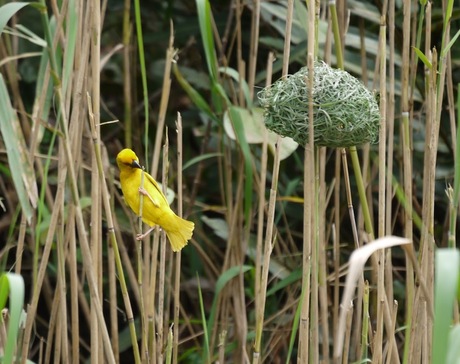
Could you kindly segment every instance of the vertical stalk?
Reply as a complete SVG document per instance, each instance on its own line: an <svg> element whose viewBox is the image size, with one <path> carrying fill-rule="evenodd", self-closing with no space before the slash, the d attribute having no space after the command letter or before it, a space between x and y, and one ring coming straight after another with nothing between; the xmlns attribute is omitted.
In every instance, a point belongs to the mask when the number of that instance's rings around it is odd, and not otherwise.
<svg viewBox="0 0 460 364"><path fill-rule="evenodd" d="M392 235L392 211L393 187L392 183L393 175L393 169L394 147L395 143L394 136L395 106L395 63L394 59L395 55L395 0L389 0L388 11L388 41L389 45L388 76L388 85L389 85L387 106L386 110L387 140L387 156L386 163L387 167L386 172L386 198L385 202L386 206L385 217L385 235ZM389 302L394 297L393 290L393 280L392 252L387 248L385 260L385 288Z"/></svg>
<svg viewBox="0 0 460 364"><path fill-rule="evenodd" d="M328 364L329 362L330 339L329 318L329 306L327 276L327 257L326 218L326 208L327 204L326 193L327 188L325 180L326 170L326 148L319 148L319 171L318 175L319 179L317 182L318 194L318 221L317 219L318 233L317 237L318 245L318 275L319 313L319 320L321 323L321 339L322 355L324 364Z"/></svg>
<svg viewBox="0 0 460 364"><path fill-rule="evenodd" d="M170 93L171 81L170 75L171 73L171 67L174 60L175 53L174 46L174 29L171 21L170 28L169 46L166 53L165 68L163 74L164 75L162 89L158 119L158 123L156 128L156 132L151 170L150 174L155 178L157 174L159 165L161 141L164 133L165 120ZM146 160L146 166L147 164L147 158Z"/></svg>
<svg viewBox="0 0 460 364"><path fill-rule="evenodd" d="M142 83L143 94L144 112L144 136L145 158L145 165L148 165L148 160L149 154L148 150L149 140L148 138L149 134L149 112L148 91L146 71L144 47L142 27L141 16L140 4L140 0L134 0L135 19L137 39L138 46L140 67ZM154 178L155 178L155 174L152 174Z"/></svg>
<svg viewBox="0 0 460 364"><path fill-rule="evenodd" d="M314 124L313 93L314 81L315 77L314 72L314 67L316 47L316 15L317 9L315 0L308 1L308 47L307 54L309 103L308 108L308 121L309 139L305 149L304 172L304 227L302 276L303 280L302 285L305 294L301 309L300 338L300 362L306 363L307 361L318 362L318 332L314 330L312 339L308 340L310 336L308 330L315 329L312 325L316 325L317 315L315 314L311 323L309 317L310 312L309 301L314 297L310 293L310 286L317 285L317 276L315 271L311 277L311 272L315 269L312 264L316 267L316 221L317 200L315 196L315 173L310 173L307 171L316 171L315 165ZM314 307L312 313L317 312L316 307ZM312 303L317 306L317 301ZM309 350L311 354L309 358Z"/></svg>
<svg viewBox="0 0 460 364"><path fill-rule="evenodd" d="M282 141L281 137L277 137L277 146L273 168L273 172L272 185L270 190L269 205L267 216L267 226L264 247L262 270L260 278L259 290L257 293L257 299L258 305L256 315L256 336L253 357L253 364L256 364L260 362L260 352L263 329L266 294L266 290L268 283L268 278L270 258L272 251L274 238L273 237L274 217L275 213L277 190L279 172L280 158L279 159Z"/></svg>
<svg viewBox="0 0 460 364"><path fill-rule="evenodd" d="M369 282L366 280L364 283L363 306L362 314L361 341L361 352L360 359L364 362L368 357L368 349L369 343L368 339L369 327L369 301L370 295Z"/></svg>
<svg viewBox="0 0 460 364"><path fill-rule="evenodd" d="M402 142L403 154L403 164L402 169L404 174L403 178L404 198L405 202L404 217L404 236L412 241L413 237L412 204L412 148L410 126L409 118L410 114L409 95L409 79L410 73L409 62L410 40L411 4L411 0L405 0L403 6L403 13L404 15L403 22L402 68L401 73L401 126L400 133ZM409 357L411 337L412 314L414 294L414 276L413 267L410 260L406 255L406 305L405 320L406 324L404 346L403 363L408 364L410 361Z"/></svg>
<svg viewBox="0 0 460 364"><path fill-rule="evenodd" d="M97 169L99 174L99 178L101 182L102 192L101 194L104 206L105 213L107 221L110 243L115 254L115 261L117 270L118 278L120 282L122 296L124 301L126 313L134 355L134 362L137 364L141 363L136 331L134 324L134 319L125 279L123 266L122 264L114 227L113 217L110 204L110 194L109 194L102 163L100 140L97 136L97 129L94 121L91 104L91 100L88 101L89 111L89 119L94 150L97 163ZM111 362L115 363L115 357Z"/></svg>
<svg viewBox="0 0 460 364"><path fill-rule="evenodd" d="M166 260L167 241L165 232L161 230L161 237L160 242L161 248L159 270L159 283L158 306L158 326L157 332L158 340L157 353L158 363L163 363L163 354L165 323L169 321L165 315L165 282ZM168 167L168 159L169 141L166 128L165 138L165 142L163 146L163 157L162 184L163 192L166 196L167 190L167 185L168 177L167 179Z"/></svg>
<svg viewBox="0 0 460 364"><path fill-rule="evenodd" d="M174 310L173 314L174 316L173 339L173 363L178 363L179 330L180 304L180 289L181 267L181 250L175 254L174 292ZM178 217L183 217L183 209L182 202L183 200L182 175L183 140L182 117L178 111L177 116L176 125L178 150L177 151L177 190L178 212Z"/></svg>
<svg viewBox="0 0 460 364"><path fill-rule="evenodd" d="M315 244L315 199L315 177L313 171L315 171L314 148L314 118L313 99L314 73L314 67L316 44L315 21L316 23L316 0L311 0L307 2L308 10L308 42L307 57L308 75L309 109L309 123L308 127L309 133L309 140L305 147L304 160L304 211L302 275L302 295L303 299L300 303L301 307L299 335L299 363L307 363L309 360L309 344L315 344L309 340L309 330L310 324L309 319L310 309L311 259L313 245ZM317 348L310 348L312 351L312 360L317 357Z"/></svg>
<svg viewBox="0 0 460 364"><path fill-rule="evenodd" d="M124 0L123 17L123 80L124 102L124 144L126 148L131 148L132 144L132 110L131 87L131 64L130 60L131 52L131 39L132 25L130 21L131 0Z"/></svg>
<svg viewBox="0 0 460 364"><path fill-rule="evenodd" d="M254 0L253 3L252 17L251 26L251 41L249 53L249 65L248 80L248 84L250 95L249 94L250 99L253 99L255 86L255 80L257 60L259 39L260 12L260 0Z"/></svg>
<svg viewBox="0 0 460 364"><path fill-rule="evenodd" d="M90 229L91 237L91 250L98 287L98 292L102 300L102 253L101 249L102 233L101 220L102 222L101 207L101 186L97 168L97 162L94 152L91 159L92 168L91 173L91 225ZM96 131L96 139L100 134L100 116L99 114L100 106L100 39L101 27L100 0L91 1L90 6L92 17L90 26L92 35L90 38L91 44L91 69L92 107L93 115ZM103 353L101 349L101 338L95 307L91 304L91 363L99 363L103 361Z"/></svg>
<svg viewBox="0 0 460 364"><path fill-rule="evenodd" d="M378 237L384 237L386 232L385 225L386 213L385 209L386 195L385 197L386 186L386 106L386 45L386 23L387 1L384 1L381 12L379 41L380 69L380 119L378 161L379 172L378 175L379 179L378 200ZM383 345L383 304L387 298L385 292L385 250L379 250L376 255L378 260L377 285L377 321L374 342L373 360L377 363L383 363L383 355L382 351Z"/></svg>
<svg viewBox="0 0 460 364"><path fill-rule="evenodd" d="M117 301L116 274L115 257L114 250L107 238L107 262L108 266L107 270L109 290L108 298L110 303L110 320L111 324L110 326L111 330L110 334L116 363L118 364L120 363L119 352L119 335L118 318ZM113 200L113 194L112 197L112 202Z"/></svg>
<svg viewBox="0 0 460 364"><path fill-rule="evenodd" d="M267 171L267 155L268 133L266 129L264 129L264 140L262 145L261 168L259 194L257 243L256 250L255 273L255 304L256 318L255 337L253 357L253 364L257 364L260 360L263 329L264 321L265 301L264 297L266 292L267 287L263 285L264 276L261 271L262 264L263 233L263 229L265 197L265 183ZM274 59L274 54L270 51L267 62L267 71L266 86L271 85L272 73L272 67ZM265 240L265 245L270 244L271 246L272 238ZM270 224L267 224L267 227L273 224L273 219ZM266 262L267 257L266 251L264 257ZM269 211L271 211L270 206L271 206L269 202ZM274 219L274 214L271 218Z"/></svg>
<svg viewBox="0 0 460 364"><path fill-rule="evenodd" d="M448 239L448 244L449 248L455 248L456 244L456 225L458 210L460 191L460 93L458 93L457 98L457 127L455 156L454 179L454 187L450 189L449 197L450 205L450 219ZM460 89L460 83L459 85L458 89Z"/></svg>

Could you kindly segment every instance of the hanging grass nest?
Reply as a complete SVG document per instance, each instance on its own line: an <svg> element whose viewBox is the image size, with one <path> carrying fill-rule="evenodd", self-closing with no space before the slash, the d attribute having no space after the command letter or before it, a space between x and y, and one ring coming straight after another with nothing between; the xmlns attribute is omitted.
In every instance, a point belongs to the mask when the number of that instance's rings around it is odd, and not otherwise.
<svg viewBox="0 0 460 364"><path fill-rule="evenodd" d="M375 96L358 80L345 71L332 68L322 61L317 61L314 66L313 105L314 111L314 140L316 145L334 147L346 147L362 145L367 142L376 143L378 139L380 118L379 108ZM263 109L266 127L284 137L290 137L304 147L308 141L309 133L309 109L308 68L304 67L296 73L281 79L258 93L259 100Z"/></svg>

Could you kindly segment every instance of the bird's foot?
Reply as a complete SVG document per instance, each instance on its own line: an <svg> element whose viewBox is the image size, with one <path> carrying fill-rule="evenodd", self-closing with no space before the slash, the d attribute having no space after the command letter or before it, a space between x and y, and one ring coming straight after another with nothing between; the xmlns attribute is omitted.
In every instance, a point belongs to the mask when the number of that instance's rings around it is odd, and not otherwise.
<svg viewBox="0 0 460 364"><path fill-rule="evenodd" d="M138 192L139 190L139 193L149 198L149 199L156 207L160 207L160 206L152 197L143 187L139 187Z"/></svg>
<svg viewBox="0 0 460 364"><path fill-rule="evenodd" d="M136 236L136 240L142 240L148 235L155 229L155 226L152 227L144 233L142 234L137 234Z"/></svg>
<svg viewBox="0 0 460 364"><path fill-rule="evenodd" d="M145 196L149 196L148 192L142 187L138 187L140 188L138 189L139 193Z"/></svg>

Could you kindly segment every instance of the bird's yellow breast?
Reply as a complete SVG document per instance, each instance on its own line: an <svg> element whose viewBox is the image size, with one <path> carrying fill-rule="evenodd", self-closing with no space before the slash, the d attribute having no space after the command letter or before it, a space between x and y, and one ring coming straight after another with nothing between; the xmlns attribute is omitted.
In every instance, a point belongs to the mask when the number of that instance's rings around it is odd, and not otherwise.
<svg viewBox="0 0 460 364"><path fill-rule="evenodd" d="M135 213L136 215L140 215L140 194L139 189L141 186L143 177L143 187L149 196L143 196L142 218L145 223L151 226L156 225L160 225L167 229L169 224L171 214L174 214L170 208L166 199L155 180L148 174L137 168L128 168L120 172L120 180L123 194L127 203Z"/></svg>

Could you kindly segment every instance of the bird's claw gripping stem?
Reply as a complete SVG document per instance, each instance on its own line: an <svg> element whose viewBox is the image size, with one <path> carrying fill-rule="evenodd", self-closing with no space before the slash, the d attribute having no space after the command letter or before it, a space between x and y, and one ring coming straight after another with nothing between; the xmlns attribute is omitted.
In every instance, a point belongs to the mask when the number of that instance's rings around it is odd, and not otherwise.
<svg viewBox="0 0 460 364"><path fill-rule="evenodd" d="M136 236L136 240L142 240L154 230L155 226L152 227L144 233L142 234L137 234Z"/></svg>

